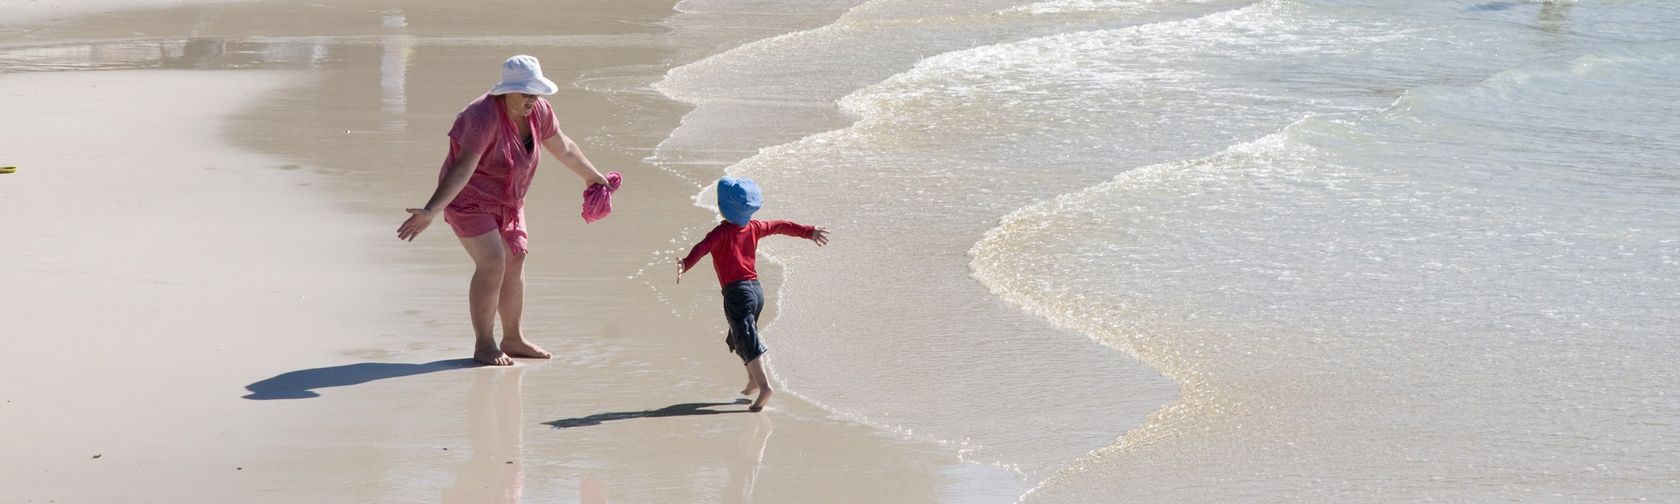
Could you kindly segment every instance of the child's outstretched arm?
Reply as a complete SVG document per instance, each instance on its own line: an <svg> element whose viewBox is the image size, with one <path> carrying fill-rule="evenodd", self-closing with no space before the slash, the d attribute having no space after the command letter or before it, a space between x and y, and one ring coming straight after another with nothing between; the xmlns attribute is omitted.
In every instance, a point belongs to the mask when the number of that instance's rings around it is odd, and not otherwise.
<svg viewBox="0 0 1680 504"><path fill-rule="evenodd" d="M818 226L809 226L786 220L774 220L770 221L757 221L763 223L766 234L776 234L799 237L812 240L820 246L824 246L828 241L828 229Z"/></svg>
<svg viewBox="0 0 1680 504"><path fill-rule="evenodd" d="M718 240L716 237L716 231L714 230L693 247L685 257L678 259L677 264L678 269L677 276L677 282L679 285L683 274L694 266L703 257L711 252Z"/></svg>

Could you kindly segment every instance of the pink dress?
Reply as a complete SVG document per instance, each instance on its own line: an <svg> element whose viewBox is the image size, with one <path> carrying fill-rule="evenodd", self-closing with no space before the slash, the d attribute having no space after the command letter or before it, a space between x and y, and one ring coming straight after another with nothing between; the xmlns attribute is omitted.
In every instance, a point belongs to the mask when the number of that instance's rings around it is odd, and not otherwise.
<svg viewBox="0 0 1680 504"><path fill-rule="evenodd" d="M533 137L527 146L499 99L487 94L468 104L458 115L448 135L451 140L450 151L439 173L440 182L448 173L449 168L462 152L482 152L476 169L465 186L445 210L444 217L459 237L473 237L497 230L513 254L528 254L528 232L523 216L524 199L534 177L542 141L558 133L550 104L544 99L538 98L531 113L526 116Z"/></svg>

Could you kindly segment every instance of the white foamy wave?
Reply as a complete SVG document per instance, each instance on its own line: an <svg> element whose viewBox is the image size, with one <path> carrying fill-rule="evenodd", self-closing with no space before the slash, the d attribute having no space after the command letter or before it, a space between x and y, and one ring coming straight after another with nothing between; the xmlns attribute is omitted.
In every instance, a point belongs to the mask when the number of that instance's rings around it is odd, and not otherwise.
<svg viewBox="0 0 1680 504"><path fill-rule="evenodd" d="M1155 4L1168 3L1205 3L1212 0L1054 0L1006 9L999 12L1007 14L1021 13L1035 15L1104 13L1121 13L1148 7Z"/></svg>
<svg viewBox="0 0 1680 504"><path fill-rule="evenodd" d="M1046 241L1044 234L1065 234L1064 221L1077 221L1080 229L1112 229L1130 233L1151 222L1155 228L1167 228L1174 215L1145 213L1142 202L1128 201L1124 212L1109 212L1104 200L1114 193L1145 194L1153 201L1200 194L1268 172L1287 171L1273 159L1303 159L1316 152L1311 146L1291 139L1294 130L1325 119L1309 116L1277 133L1230 147L1218 155L1200 159L1159 164L1129 170L1105 183L1022 208L1005 216L969 250L974 276L1000 298L1022 306L1056 324L1094 337L1098 342L1137 357L1182 383L1198 374L1192 362L1161 356L1148 347L1131 344L1115 329L1123 325L1111 314L1094 314L1084 311L1089 296L1069 292L1076 283L1063 283L1062 278L1086 276L1090 262L1078 260L1043 263L1042 257L1058 255L1065 241L1083 239L1083 235ZM1034 262L1054 273L1046 275L1023 275L1017 265L1023 262ZM1105 258L1123 249L1116 245L1092 251ZM1289 170L1293 176L1303 176L1299 171ZM1060 297L1060 302L1046 301Z"/></svg>
<svg viewBox="0 0 1680 504"><path fill-rule="evenodd" d="M1675 126L1644 122L1676 112L1670 49L1598 54L1509 71L1469 88L1434 87L1413 93L1385 114L1307 119L1279 133L1202 160L1158 165L1013 213L971 250L976 275L1002 297L1148 361L1183 385L1183 397L1112 446L1058 473L1029 496L1034 500L1081 501L1097 496L1123 500L1167 493L1189 501L1290 497L1346 501L1393 501L1427 497L1477 500L1555 495L1674 498L1663 482L1678 474L1672 466L1651 465L1680 449L1654 425L1626 422L1630 418L1680 418L1680 404L1654 391L1680 383L1664 363L1676 358L1657 336L1680 321L1663 307L1680 303L1677 263L1680 217L1653 199L1625 199L1627 187L1666 187L1671 203L1675 184L1668 172L1644 169L1673 160L1675 148L1627 148L1676 134ZM1625 170L1562 180L1497 168L1591 165L1614 157ZM1612 439L1638 440L1645 449L1621 451L1591 471L1576 465L1605 459L1600 444ZM1576 98L1593 88L1631 99L1586 103ZM1512 110L1545 110L1557 125L1510 114ZM1591 209L1569 204L1570 197L1598 201Z"/></svg>

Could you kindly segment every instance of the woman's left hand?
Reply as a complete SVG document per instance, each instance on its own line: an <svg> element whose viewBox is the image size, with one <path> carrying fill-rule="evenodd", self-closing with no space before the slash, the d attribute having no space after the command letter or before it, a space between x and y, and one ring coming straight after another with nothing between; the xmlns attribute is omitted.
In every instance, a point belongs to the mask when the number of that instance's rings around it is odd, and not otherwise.
<svg viewBox="0 0 1680 504"><path fill-rule="evenodd" d="M606 177L597 171L590 177L585 180L591 185L611 186Z"/></svg>

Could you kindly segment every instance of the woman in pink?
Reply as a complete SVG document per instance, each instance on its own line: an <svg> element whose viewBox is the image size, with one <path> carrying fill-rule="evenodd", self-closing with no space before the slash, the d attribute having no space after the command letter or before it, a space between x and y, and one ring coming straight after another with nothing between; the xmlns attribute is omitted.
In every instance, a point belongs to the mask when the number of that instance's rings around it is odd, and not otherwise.
<svg viewBox="0 0 1680 504"><path fill-rule="evenodd" d="M411 215L398 229L398 239L413 241L441 213L477 266L470 284L469 307L476 340L474 359L486 365L512 365L512 358L550 358L551 354L525 339L520 328L523 297L523 264L527 251L527 229L523 215L524 199L537 167L539 144L587 183L605 185L609 182L589 161L574 142L561 132L549 104L541 95L551 95L559 88L542 74L537 58L520 54L504 62L501 82L460 111L450 132L450 149L439 175L438 187L424 207L406 209ZM494 322L499 313L504 334L499 346L494 337Z"/></svg>

